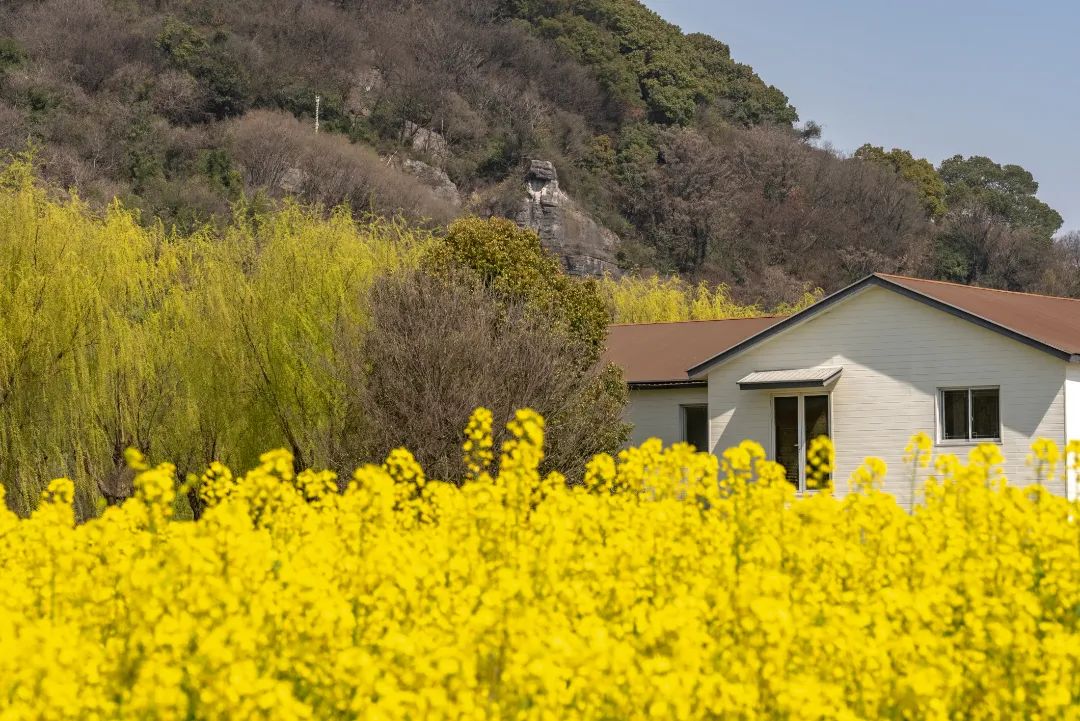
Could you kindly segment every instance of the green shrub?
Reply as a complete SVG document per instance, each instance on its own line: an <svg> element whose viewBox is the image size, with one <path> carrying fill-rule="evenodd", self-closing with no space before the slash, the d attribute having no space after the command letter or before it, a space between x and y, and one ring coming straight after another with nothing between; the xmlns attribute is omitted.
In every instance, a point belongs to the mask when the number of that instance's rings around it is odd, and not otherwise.
<svg viewBox="0 0 1080 721"><path fill-rule="evenodd" d="M535 232L521 228L511 221L503 218L482 219L473 217L458 220L451 224L441 244L436 245L427 262L435 271L444 275L462 268L472 272L480 283L509 301L526 303L541 312L551 314L556 323L588 349L587 364L600 356L610 318L595 281L574 279L566 275L558 258L543 248Z"/></svg>
<svg viewBox="0 0 1080 721"><path fill-rule="evenodd" d="M165 23L156 43L158 48L174 66L191 73L208 91L206 111L218 119L241 114L249 107L253 99L249 80L241 62L229 50L227 43L229 36L225 33L219 32L208 38L194 27L170 17Z"/></svg>
<svg viewBox="0 0 1080 721"><path fill-rule="evenodd" d="M18 67L27 60L28 55L21 45L16 40L9 38L0 38L0 73L12 68Z"/></svg>

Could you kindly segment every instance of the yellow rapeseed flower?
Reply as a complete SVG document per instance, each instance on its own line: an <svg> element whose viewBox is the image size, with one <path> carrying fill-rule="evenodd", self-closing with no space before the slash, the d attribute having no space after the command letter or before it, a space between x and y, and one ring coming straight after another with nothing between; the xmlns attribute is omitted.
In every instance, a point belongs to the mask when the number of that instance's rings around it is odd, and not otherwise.
<svg viewBox="0 0 1080 721"><path fill-rule="evenodd" d="M73 521L74 486L67 478L51 481L37 510L24 520L0 508L0 721L39 719L635 719L1080 719L1080 533L1076 503L1004 480L998 446L978 445L965 461L947 453L932 460L930 439L916 436L907 451L914 468L931 467L909 514L881 489L886 464L871 457L853 474L848 493L796 496L781 467L749 441L716 457L682 443L667 447L657 440L588 462L583 485L572 486L557 472L542 473L544 419L529 410L514 414L496 463L490 413L478 410L469 422L462 450L470 478L460 487L430 480L408 450L395 450L383 464L359 467L341 492L333 472L295 469L291 453L272 450L245 474L214 463L193 481L207 508L198 522L174 520L175 468L130 455L137 493L128 502L80 525ZM831 443L817 439L808 450L808 465L820 481L835 473ZM1060 448L1040 440L1031 451L1035 473L1045 480L1063 460ZM1075 464L1080 443L1065 448Z"/></svg>

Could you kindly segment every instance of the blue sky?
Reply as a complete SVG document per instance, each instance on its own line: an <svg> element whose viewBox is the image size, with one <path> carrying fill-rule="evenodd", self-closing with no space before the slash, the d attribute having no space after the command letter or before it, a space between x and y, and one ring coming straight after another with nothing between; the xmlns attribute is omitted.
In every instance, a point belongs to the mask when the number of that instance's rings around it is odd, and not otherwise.
<svg viewBox="0 0 1080 721"><path fill-rule="evenodd" d="M1077 126L1080 116L1080 3L1063 0L981 0L903 0L819 0L815 2L770 0L644 0L645 4L687 32L705 32L730 45L734 59L750 64L764 80L786 92L804 120L815 120L824 127L823 140L848 154L863 143L905 148L936 163L955 154L989 156L998 163L1018 163L1032 172L1040 185L1039 197L1058 210L1066 220L1062 230L1080 230L1080 143Z"/></svg>

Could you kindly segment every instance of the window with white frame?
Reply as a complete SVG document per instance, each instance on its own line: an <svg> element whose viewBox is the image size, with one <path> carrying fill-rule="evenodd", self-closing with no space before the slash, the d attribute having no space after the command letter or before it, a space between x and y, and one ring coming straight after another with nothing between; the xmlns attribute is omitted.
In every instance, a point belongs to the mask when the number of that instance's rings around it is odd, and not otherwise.
<svg viewBox="0 0 1080 721"><path fill-rule="evenodd" d="M1000 389L996 387L968 387L964 388L943 388L939 390L939 440L946 442L951 441L960 442L999 441L1001 436L1000 413Z"/></svg>

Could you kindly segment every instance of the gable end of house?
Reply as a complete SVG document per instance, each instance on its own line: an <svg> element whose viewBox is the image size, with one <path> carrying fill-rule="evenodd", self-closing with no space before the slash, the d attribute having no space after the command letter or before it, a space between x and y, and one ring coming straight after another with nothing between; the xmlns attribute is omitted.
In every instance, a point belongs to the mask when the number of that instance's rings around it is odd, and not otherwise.
<svg viewBox="0 0 1080 721"><path fill-rule="evenodd" d="M946 302L909 287L884 274L872 274L832 294L800 312L786 318L689 369L686 373L691 380L703 380L710 370L733 357L789 329L809 320L871 287L880 287L967 321L1068 362L1075 363L1080 362L1080 353L1044 342L1023 332L951 303Z"/></svg>

